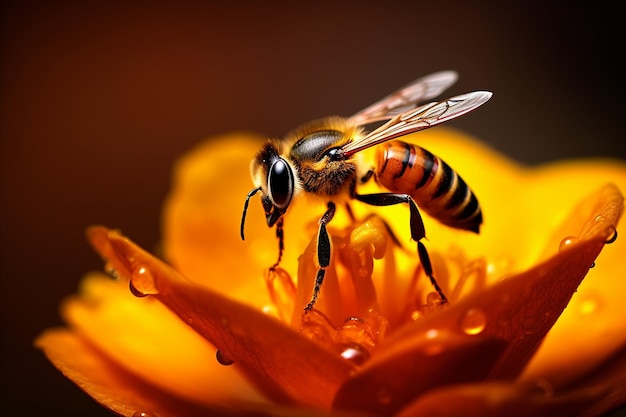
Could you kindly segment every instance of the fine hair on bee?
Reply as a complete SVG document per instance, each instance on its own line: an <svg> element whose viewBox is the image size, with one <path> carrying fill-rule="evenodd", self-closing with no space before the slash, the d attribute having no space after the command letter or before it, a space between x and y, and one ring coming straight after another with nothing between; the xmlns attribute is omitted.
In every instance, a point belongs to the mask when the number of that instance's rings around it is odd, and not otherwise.
<svg viewBox="0 0 626 417"><path fill-rule="evenodd" d="M437 282L427 250L422 241L426 236L420 209L444 225L454 228L478 233L483 219L479 202L468 185L455 170L440 158L419 146L398 140L403 136L435 126L458 117L479 107L491 98L492 92L476 91L455 96L442 101L423 102L434 98L458 79L454 71L442 71L418 79L347 118L331 117L304 124L290 133L284 139L269 139L251 162L250 171L254 187L246 196L241 219L240 233L243 240L246 214L250 199L260 191L267 227L275 227L279 246L277 261L270 268L275 268L280 264L284 249L284 220L292 202L303 195L313 195L327 201L326 211L320 216L316 238L316 252L318 268L311 297L304 310L311 310L315 304L328 267L331 261L331 243L327 228L336 213L338 203L354 200L373 206L408 205L411 238L417 242L417 253L422 267L440 298L442 304L447 303L447 298ZM359 152L375 146L377 155L375 167L363 167L358 156ZM387 192L360 195L358 189L373 177ZM380 123L374 130L366 131L364 126Z"/></svg>

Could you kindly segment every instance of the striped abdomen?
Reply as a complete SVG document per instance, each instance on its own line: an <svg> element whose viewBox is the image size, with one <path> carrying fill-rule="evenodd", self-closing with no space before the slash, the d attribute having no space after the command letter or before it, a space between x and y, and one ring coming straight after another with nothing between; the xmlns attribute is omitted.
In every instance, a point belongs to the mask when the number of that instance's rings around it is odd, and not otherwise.
<svg viewBox="0 0 626 417"><path fill-rule="evenodd" d="M387 142L378 146L378 159L377 178L381 185L393 192L407 194L413 198L421 209L442 223L455 228L468 230L478 233L482 220L482 213L478 202L472 191L458 174L447 164L437 156L418 146L395 140Z"/></svg>

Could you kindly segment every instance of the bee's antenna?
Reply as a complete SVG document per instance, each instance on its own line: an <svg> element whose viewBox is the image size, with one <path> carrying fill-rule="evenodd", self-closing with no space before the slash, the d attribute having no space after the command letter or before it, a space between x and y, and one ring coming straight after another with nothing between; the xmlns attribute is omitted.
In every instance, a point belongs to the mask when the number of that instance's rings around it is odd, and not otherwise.
<svg viewBox="0 0 626 417"><path fill-rule="evenodd" d="M244 227L246 214L250 198L256 194L257 192L261 190L261 186L252 190L248 193L244 204L240 228L240 233L242 240L245 240L244 233Z"/></svg>

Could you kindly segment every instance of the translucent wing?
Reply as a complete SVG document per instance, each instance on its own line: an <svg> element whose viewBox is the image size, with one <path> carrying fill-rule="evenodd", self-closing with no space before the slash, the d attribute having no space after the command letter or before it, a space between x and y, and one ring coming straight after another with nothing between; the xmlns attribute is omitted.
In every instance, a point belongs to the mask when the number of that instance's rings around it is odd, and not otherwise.
<svg viewBox="0 0 626 417"><path fill-rule="evenodd" d="M358 139L343 146L342 150L347 157L364 149L386 141L418 131L426 129L460 116L479 107L491 98L492 93L485 91L477 91L456 96L440 102L432 102L405 113L397 115L380 127Z"/></svg>
<svg viewBox="0 0 626 417"><path fill-rule="evenodd" d="M363 125L378 121L390 119L395 116L409 111L417 107L419 103L433 98L439 95L457 80L457 73L453 71L441 71L418 79L355 114L349 118L349 121L357 125Z"/></svg>

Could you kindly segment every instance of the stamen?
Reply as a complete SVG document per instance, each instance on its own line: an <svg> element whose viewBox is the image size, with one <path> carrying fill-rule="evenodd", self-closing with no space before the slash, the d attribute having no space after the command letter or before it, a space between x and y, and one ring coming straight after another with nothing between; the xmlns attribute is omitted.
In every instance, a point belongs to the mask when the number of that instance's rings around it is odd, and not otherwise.
<svg viewBox="0 0 626 417"><path fill-rule="evenodd" d="M271 300L277 311L280 318L286 322L290 321L294 306L294 302L297 294L296 286L288 272L281 267L275 267L277 268L267 270L265 277L266 283Z"/></svg>

